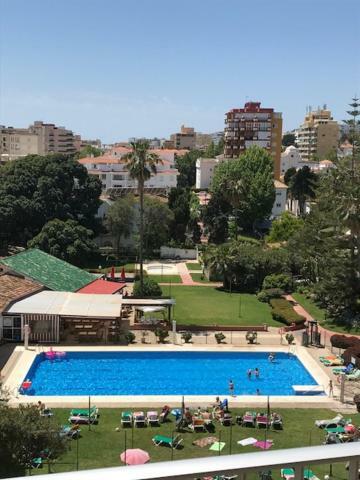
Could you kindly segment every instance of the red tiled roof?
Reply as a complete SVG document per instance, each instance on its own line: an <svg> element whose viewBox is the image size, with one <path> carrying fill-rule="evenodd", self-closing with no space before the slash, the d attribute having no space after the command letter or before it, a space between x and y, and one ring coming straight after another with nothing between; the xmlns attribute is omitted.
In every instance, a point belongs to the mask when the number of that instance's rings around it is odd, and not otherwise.
<svg viewBox="0 0 360 480"><path fill-rule="evenodd" d="M98 279L78 290L77 293L92 294L113 294L124 288L126 285L126 283L120 283L106 280L102 279Z"/></svg>
<svg viewBox="0 0 360 480"><path fill-rule="evenodd" d="M39 291L43 289L43 286L31 280L25 278L21 276L15 275L9 272L0 275L0 312L10 303L14 301L22 298L26 296Z"/></svg>

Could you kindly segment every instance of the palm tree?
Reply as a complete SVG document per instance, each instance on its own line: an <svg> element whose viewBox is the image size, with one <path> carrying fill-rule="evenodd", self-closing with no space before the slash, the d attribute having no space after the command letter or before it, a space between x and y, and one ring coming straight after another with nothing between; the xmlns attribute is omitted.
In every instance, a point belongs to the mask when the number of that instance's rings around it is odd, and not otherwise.
<svg viewBox="0 0 360 480"><path fill-rule="evenodd" d="M303 216L305 212L305 203L307 199L315 199L315 192L317 181L317 176L308 166L304 166L304 167L297 171L295 175L291 177L289 188L291 196L299 202L299 207L300 215Z"/></svg>
<svg viewBox="0 0 360 480"><path fill-rule="evenodd" d="M140 275L140 289L143 293L143 247L144 227L143 223L144 213L144 187L145 181L149 179L152 174L156 174L156 165L161 162L159 156L149 150L150 148L150 143L146 140L140 140L130 143L132 151L125 155L123 158L128 168L130 177L137 180L139 198L140 200L140 221L139 230L140 238L139 253Z"/></svg>

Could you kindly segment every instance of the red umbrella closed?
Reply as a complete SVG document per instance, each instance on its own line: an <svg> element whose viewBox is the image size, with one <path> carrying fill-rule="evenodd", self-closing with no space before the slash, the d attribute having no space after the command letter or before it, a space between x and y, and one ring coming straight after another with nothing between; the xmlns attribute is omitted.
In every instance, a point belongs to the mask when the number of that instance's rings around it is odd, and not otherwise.
<svg viewBox="0 0 360 480"><path fill-rule="evenodd" d="M120 460L128 465L137 465L144 464L150 460L150 458L149 454L145 451L141 449L127 449L127 450L120 454Z"/></svg>
<svg viewBox="0 0 360 480"><path fill-rule="evenodd" d="M115 278L115 269L113 266L111 269L111 275L110 273L111 279L113 279Z"/></svg>
<svg viewBox="0 0 360 480"><path fill-rule="evenodd" d="M126 279L125 269L126 268L122 267L121 274L121 279L124 280Z"/></svg>

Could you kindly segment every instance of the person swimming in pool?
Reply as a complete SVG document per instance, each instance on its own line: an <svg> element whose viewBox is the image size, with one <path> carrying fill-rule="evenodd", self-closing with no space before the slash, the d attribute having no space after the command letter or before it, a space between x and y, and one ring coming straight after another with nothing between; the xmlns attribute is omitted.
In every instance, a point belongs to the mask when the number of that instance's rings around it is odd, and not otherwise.
<svg viewBox="0 0 360 480"><path fill-rule="evenodd" d="M259 378L260 374L260 372L258 368L256 367L254 371L256 379L257 378Z"/></svg>
<svg viewBox="0 0 360 480"><path fill-rule="evenodd" d="M272 363L275 359L275 353L271 352L268 357L268 360Z"/></svg>

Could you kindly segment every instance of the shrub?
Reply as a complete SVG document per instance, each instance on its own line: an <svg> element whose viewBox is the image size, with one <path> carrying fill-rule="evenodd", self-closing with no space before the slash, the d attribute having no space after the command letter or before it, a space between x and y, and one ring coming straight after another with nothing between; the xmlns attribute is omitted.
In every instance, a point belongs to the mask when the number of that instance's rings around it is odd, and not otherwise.
<svg viewBox="0 0 360 480"><path fill-rule="evenodd" d="M141 291L141 288L140 281L136 281L134 284L133 295L137 297L143 297L141 298L152 297L161 297L162 295L162 291L159 285L153 280L149 277L144 277L143 286L143 291Z"/></svg>
<svg viewBox="0 0 360 480"><path fill-rule="evenodd" d="M336 334L331 336L330 341L332 346L337 348L344 349L354 346L358 344L360 345L360 340L356 337L350 337L343 335Z"/></svg>
<svg viewBox="0 0 360 480"><path fill-rule="evenodd" d="M271 289L280 289L286 292L288 292L292 291L292 280L290 276L289 275L280 273L281 274L275 274L267 275L264 279L263 284L262 286L264 290Z"/></svg>
<svg viewBox="0 0 360 480"><path fill-rule="evenodd" d="M294 335L290 333L287 333L285 336L286 340L287 340L289 345L291 345L293 343L294 339Z"/></svg>
<svg viewBox="0 0 360 480"><path fill-rule="evenodd" d="M182 333L181 337L184 341L185 343L189 343L192 337L192 333L189 331L187 331Z"/></svg>
<svg viewBox="0 0 360 480"><path fill-rule="evenodd" d="M135 340L136 336L135 335L132 331L127 331L124 335L124 337L125 339L128 344L132 344Z"/></svg>
<svg viewBox="0 0 360 480"><path fill-rule="evenodd" d="M168 336L168 330L163 327L159 327L155 329L154 333L157 338L158 336L158 339L159 343L165 343L165 340Z"/></svg>
<svg viewBox="0 0 360 480"><path fill-rule="evenodd" d="M262 302L265 303L269 303L271 299L276 298L280 298L284 295L284 291L278 288L270 288L272 289L268 289L260 291L257 295L257 299Z"/></svg>
<svg viewBox="0 0 360 480"><path fill-rule="evenodd" d="M215 334L215 338L218 344L221 344L223 340L225 340L226 336L225 338L225 335L221 332Z"/></svg>
<svg viewBox="0 0 360 480"><path fill-rule="evenodd" d="M276 298L269 301L272 308L272 312L271 313L274 320L290 325L294 323L297 325L303 324L305 322L305 318L295 312L291 304L286 300L282 298Z"/></svg>

